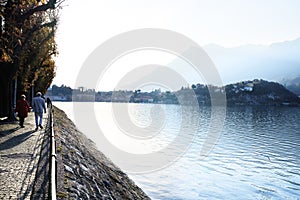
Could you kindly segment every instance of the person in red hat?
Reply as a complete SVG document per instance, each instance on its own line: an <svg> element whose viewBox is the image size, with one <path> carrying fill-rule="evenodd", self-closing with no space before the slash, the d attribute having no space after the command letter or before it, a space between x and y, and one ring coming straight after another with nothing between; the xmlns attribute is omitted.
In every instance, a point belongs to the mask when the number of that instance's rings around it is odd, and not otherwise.
<svg viewBox="0 0 300 200"><path fill-rule="evenodd" d="M25 95L21 95L21 99L17 101L16 108L15 112L16 110L17 115L19 118L19 126L20 124L21 128L24 128L24 123L25 119L28 115L29 110L30 112L30 107L28 101L27 103L26 97Z"/></svg>

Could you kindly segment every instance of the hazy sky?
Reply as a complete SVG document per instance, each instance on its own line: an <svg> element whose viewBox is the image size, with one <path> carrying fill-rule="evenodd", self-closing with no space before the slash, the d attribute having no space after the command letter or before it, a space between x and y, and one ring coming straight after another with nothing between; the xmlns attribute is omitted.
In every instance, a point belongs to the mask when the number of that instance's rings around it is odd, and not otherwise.
<svg viewBox="0 0 300 200"><path fill-rule="evenodd" d="M226 47L231 47L246 44L269 44L282 41L291 40L300 37L300 16L299 12L300 6L300 1L296 0L183 0L105 0L87 0L83 1L75 0L69 0L64 4L66 5L62 11L58 31L56 36L59 50L59 55L56 59L57 73L53 83L59 85L64 84L73 87L79 70L89 54L97 47L110 38L121 33L132 30L142 28L160 28L175 31L185 35L196 42L201 46L211 43L213 43Z"/></svg>

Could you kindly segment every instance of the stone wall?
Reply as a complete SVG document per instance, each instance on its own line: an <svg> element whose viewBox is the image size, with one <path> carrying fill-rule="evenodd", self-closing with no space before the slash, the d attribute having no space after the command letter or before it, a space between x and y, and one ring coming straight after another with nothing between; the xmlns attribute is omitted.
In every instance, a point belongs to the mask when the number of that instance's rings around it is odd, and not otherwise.
<svg viewBox="0 0 300 200"><path fill-rule="evenodd" d="M65 113L57 108L54 107L54 128L56 139L57 163L57 198L60 199L149 199L149 197L123 172L117 167L100 152L96 149L95 145L91 140L87 139L85 135L78 131L72 121L68 119Z"/></svg>

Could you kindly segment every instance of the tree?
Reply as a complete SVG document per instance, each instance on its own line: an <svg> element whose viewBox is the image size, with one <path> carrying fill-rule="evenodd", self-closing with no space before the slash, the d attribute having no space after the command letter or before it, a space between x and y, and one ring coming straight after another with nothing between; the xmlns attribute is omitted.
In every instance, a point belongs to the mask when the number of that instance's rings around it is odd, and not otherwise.
<svg viewBox="0 0 300 200"><path fill-rule="evenodd" d="M13 111L14 89L16 83L18 87L18 93L31 91L29 90L35 83L38 90L45 91L50 84L54 76L54 64L53 57L57 52L54 37L58 16L57 14L61 7L62 0L0 0L0 85L0 117L7 116L13 121Z"/></svg>

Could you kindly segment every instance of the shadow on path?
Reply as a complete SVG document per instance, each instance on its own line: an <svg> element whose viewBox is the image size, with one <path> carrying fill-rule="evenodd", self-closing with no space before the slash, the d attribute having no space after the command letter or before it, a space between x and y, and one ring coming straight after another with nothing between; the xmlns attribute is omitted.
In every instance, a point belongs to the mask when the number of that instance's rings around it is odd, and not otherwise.
<svg viewBox="0 0 300 200"><path fill-rule="evenodd" d="M10 134L18 130L20 128L18 127L15 128L3 131L0 132L0 138L2 137L6 137L5 136Z"/></svg>
<svg viewBox="0 0 300 200"><path fill-rule="evenodd" d="M31 137L33 136L31 134L35 132L36 131L29 131L24 133L13 137L0 144L0 151L9 149L19 145L24 142Z"/></svg>
<svg viewBox="0 0 300 200"><path fill-rule="evenodd" d="M49 199L49 186L50 182L49 178L50 172L50 162L49 164L50 158L50 135L49 131L46 131L46 133L43 137L43 141L42 145L41 150L39 161L37 165L37 170L33 187L33 191L32 194L31 199Z"/></svg>

